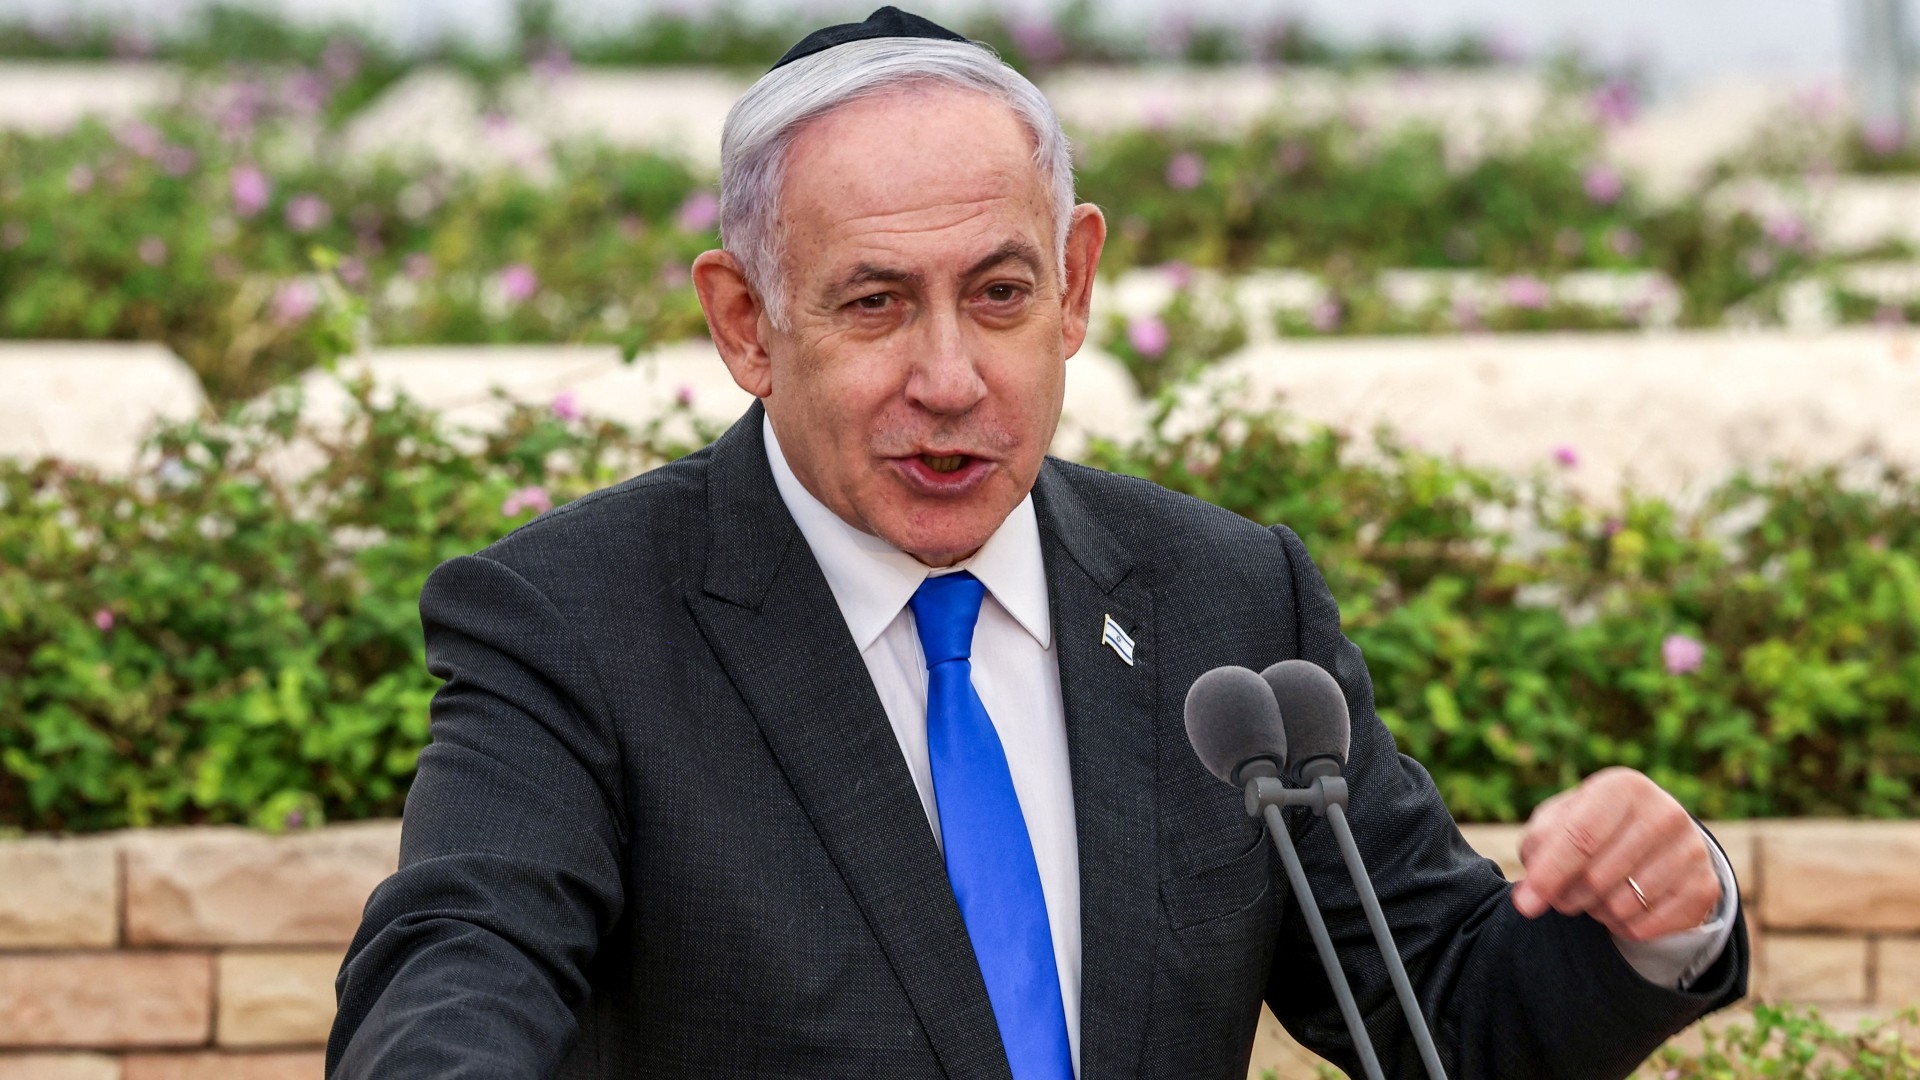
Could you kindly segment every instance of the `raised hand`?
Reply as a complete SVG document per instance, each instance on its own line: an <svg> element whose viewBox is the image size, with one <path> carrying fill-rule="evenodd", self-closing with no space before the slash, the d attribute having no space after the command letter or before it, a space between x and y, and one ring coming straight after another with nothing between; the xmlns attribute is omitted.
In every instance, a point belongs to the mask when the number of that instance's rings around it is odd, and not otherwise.
<svg viewBox="0 0 1920 1080"><path fill-rule="evenodd" d="M1566 915L1588 914L1622 939L1642 941L1702 925L1721 902L1721 888L1704 835L1678 802L1646 776L1634 770L1616 767L1593 774L1579 785L1542 803L1528 820L1519 851L1526 874L1511 892L1514 905L1526 918L1538 917L1550 908Z"/></svg>

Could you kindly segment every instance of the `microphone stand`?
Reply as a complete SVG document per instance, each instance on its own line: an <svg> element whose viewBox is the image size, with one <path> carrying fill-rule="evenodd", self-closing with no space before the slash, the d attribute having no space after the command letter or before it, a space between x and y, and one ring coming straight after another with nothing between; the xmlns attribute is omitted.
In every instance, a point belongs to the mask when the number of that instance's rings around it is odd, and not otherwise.
<svg viewBox="0 0 1920 1080"><path fill-rule="evenodd" d="M1264 814L1278 846L1282 836L1287 839L1281 853L1297 891L1309 897L1308 911L1317 946L1327 938L1323 920L1304 888L1304 872L1294 877L1298 859L1279 812L1285 806L1304 806L1328 820L1361 903L1429 1080L1447 1080L1426 1022L1346 819L1347 787L1335 761L1326 759L1309 762L1304 769L1310 783L1304 788L1285 788L1277 778L1264 776L1249 781L1245 789L1249 815ZM1354 1007L1343 975L1335 984L1344 1010ZM1363 1043L1363 1062L1373 1057L1371 1043ZM1356 1031L1356 1039L1365 1037L1351 1016L1347 1025ZM1330 940L1322 950L1323 962L1331 948Z"/></svg>
<svg viewBox="0 0 1920 1080"><path fill-rule="evenodd" d="M1367 1032L1296 849L1281 813L1281 806L1306 804L1289 797L1305 793L1283 788L1273 776L1259 776L1246 783L1246 806L1249 816L1264 819L1307 923L1314 944L1327 974L1341 1014L1353 1040L1365 1076L1370 1080L1384 1080L1384 1076L1370 1037Z"/></svg>

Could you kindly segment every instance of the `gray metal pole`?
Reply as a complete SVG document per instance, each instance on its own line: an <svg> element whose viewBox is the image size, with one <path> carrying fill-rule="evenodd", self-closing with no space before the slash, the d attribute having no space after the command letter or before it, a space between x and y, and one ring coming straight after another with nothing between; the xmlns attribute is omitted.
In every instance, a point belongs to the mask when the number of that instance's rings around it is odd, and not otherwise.
<svg viewBox="0 0 1920 1080"><path fill-rule="evenodd" d="M1856 86L1862 135L1869 147L1888 152L1903 145L1911 131L1909 62L1910 54L1906 33L1905 0L1855 0L1857 36Z"/></svg>

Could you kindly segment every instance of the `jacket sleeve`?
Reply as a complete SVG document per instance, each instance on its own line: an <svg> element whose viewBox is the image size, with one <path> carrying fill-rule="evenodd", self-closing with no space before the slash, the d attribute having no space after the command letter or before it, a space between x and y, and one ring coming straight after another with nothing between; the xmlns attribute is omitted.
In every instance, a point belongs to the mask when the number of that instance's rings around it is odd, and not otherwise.
<svg viewBox="0 0 1920 1080"><path fill-rule="evenodd" d="M432 702L431 734L405 807L399 871L373 892L336 984L339 1007L326 1054L329 1080L371 1080L395 1077L542 1078L552 1075L577 1034L576 1014L588 995L587 971L598 944L623 911L621 764L596 675L561 612L509 566L480 555L453 559L429 577L421 601L429 669L445 681Z"/></svg>
<svg viewBox="0 0 1920 1080"><path fill-rule="evenodd" d="M1551 913L1530 921L1519 914L1495 865L1474 853L1461 836L1426 771L1401 753L1375 712L1372 687L1360 650L1341 633L1337 604L1298 536L1276 525L1289 565L1296 604L1300 656L1332 672L1345 692L1354 728L1347 767L1351 826L1449 1075L1456 1078L1625 1077L1666 1039L1695 1019L1745 995L1749 949L1742 923L1722 956L1684 992L1651 984L1628 966L1599 922ZM1332 834L1322 819L1310 818L1292 823L1296 842L1387 1076L1425 1076ZM1267 993L1269 1004L1295 1038L1357 1077L1360 1066L1297 907L1283 917L1281 946Z"/></svg>

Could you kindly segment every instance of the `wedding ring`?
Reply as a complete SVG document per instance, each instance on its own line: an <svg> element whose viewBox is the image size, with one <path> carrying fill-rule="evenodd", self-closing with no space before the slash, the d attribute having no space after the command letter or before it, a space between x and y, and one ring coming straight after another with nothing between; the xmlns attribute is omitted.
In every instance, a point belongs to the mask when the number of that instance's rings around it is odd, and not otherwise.
<svg viewBox="0 0 1920 1080"><path fill-rule="evenodd" d="M1633 892L1644 911L1651 912L1651 907L1642 889L1630 875L1625 878L1627 884Z"/></svg>

